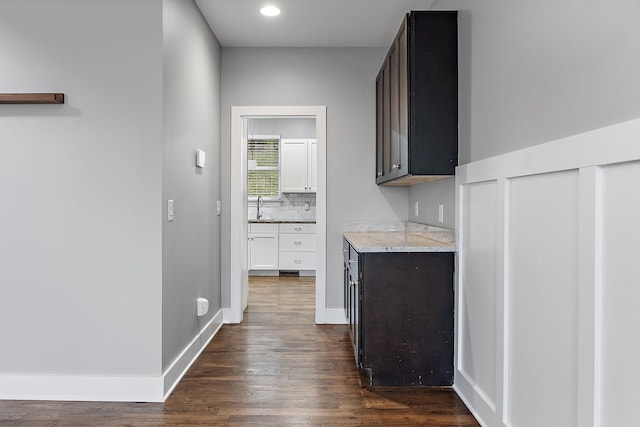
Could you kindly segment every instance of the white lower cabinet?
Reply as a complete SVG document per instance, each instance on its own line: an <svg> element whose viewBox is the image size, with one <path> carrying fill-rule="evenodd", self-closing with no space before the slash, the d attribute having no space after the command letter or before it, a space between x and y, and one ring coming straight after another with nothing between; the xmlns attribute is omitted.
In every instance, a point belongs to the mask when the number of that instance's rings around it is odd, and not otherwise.
<svg viewBox="0 0 640 427"><path fill-rule="evenodd" d="M316 243L315 224L284 223L279 225L279 264L281 270L316 270Z"/></svg>
<svg viewBox="0 0 640 427"><path fill-rule="evenodd" d="M249 225L249 255L248 264L250 270L279 270L279 261L278 257L279 253L279 245L278 224L257 224L253 223Z"/></svg>
<svg viewBox="0 0 640 427"><path fill-rule="evenodd" d="M249 223L248 267L252 271L265 271L264 275L272 275L267 271L273 271L277 274L278 270L313 272L316 268L316 243L315 224L309 223Z"/></svg>

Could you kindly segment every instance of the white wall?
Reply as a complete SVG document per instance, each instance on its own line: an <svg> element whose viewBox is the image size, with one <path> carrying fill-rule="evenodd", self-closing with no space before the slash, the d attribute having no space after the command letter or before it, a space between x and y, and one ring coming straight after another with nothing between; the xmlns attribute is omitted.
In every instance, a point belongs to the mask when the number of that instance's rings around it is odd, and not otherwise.
<svg viewBox="0 0 640 427"><path fill-rule="evenodd" d="M249 48L222 48L222 182L229 182L230 132L230 106L269 105L327 105L327 308L342 308L342 229L344 221L365 220L407 220L407 189L378 187L375 183L375 77L386 53L386 48L311 48L307 49ZM223 306L229 306L229 251L222 251L222 282ZM231 240L240 236L229 236L229 211L227 207L223 210L222 233L222 246L229 247ZM222 185L223 206L228 206L230 200L229 185Z"/></svg>
<svg viewBox="0 0 640 427"><path fill-rule="evenodd" d="M0 92L65 92L65 105L0 105L0 284L0 335L4 344L0 353L0 396L55 397L87 396L100 384L100 379L85 384L67 383L63 379L96 377L110 379L123 377L148 378L161 375L161 243L162 3L155 0L126 1L70 0L8 0L0 2ZM69 389L47 388L46 382L58 379Z"/></svg>
<svg viewBox="0 0 640 427"><path fill-rule="evenodd" d="M637 289L639 247L640 229L636 224L640 205L629 186L640 178L640 119L631 121L460 166L456 179L458 198L458 257L456 299L456 361L455 388L484 426L605 426L634 425L636 417L633 407L640 378L640 350L635 329L640 320L636 305L639 295Z"/></svg>
<svg viewBox="0 0 640 427"><path fill-rule="evenodd" d="M182 0L164 0L164 42L163 181L163 217L162 324L163 338L162 342L163 370L167 369L195 337L199 335L221 308L220 289L220 217L216 215L216 202L220 197L220 46L194 2ZM209 314L200 318L196 316L196 301L199 296L209 300ZM206 152L205 168L195 168L195 153L198 148ZM164 210L168 199L174 200L174 220L168 223Z"/></svg>

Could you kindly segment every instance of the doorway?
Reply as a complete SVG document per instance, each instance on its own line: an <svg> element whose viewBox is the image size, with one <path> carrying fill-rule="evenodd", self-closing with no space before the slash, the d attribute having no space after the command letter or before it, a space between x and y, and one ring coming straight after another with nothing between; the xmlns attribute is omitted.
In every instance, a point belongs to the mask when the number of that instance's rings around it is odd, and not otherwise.
<svg viewBox="0 0 640 427"><path fill-rule="evenodd" d="M248 118L314 118L316 122L317 155L316 226L317 244L316 253L315 323L324 324L326 320L326 178L326 106L243 106L241 107L232 107L231 118L231 204L230 208L231 222L231 236L239 236L231 239L230 270L230 308L225 319L225 323L241 323L243 316L244 302L242 297L248 293L248 240L247 161L247 149L246 138L248 134L246 123Z"/></svg>

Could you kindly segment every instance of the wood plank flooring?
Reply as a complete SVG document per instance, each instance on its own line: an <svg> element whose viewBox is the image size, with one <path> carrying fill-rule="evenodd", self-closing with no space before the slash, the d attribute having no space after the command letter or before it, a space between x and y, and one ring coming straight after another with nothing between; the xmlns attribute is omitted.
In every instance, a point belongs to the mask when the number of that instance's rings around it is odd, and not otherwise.
<svg viewBox="0 0 640 427"><path fill-rule="evenodd" d="M249 306L242 324L224 326L165 403L39 402L0 401L0 426L81 426L89 425L112 426L338 426L478 426L477 422L454 392L447 388L388 388L371 390L361 387L345 325L314 325L314 279L292 277L260 278L250 280Z"/></svg>

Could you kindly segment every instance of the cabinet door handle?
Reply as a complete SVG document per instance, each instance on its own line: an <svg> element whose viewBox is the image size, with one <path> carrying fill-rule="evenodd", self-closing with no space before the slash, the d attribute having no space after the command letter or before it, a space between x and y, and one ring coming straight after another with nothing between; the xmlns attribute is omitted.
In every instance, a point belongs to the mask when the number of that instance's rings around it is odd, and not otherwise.
<svg viewBox="0 0 640 427"><path fill-rule="evenodd" d="M393 164L392 167L392 169L401 169L401 164Z"/></svg>
<svg viewBox="0 0 640 427"><path fill-rule="evenodd" d="M356 286L358 283L358 281L351 281L350 280L349 285L352 287Z"/></svg>
<svg viewBox="0 0 640 427"><path fill-rule="evenodd" d="M383 172L377 172L377 176L379 177L383 175Z"/></svg>

